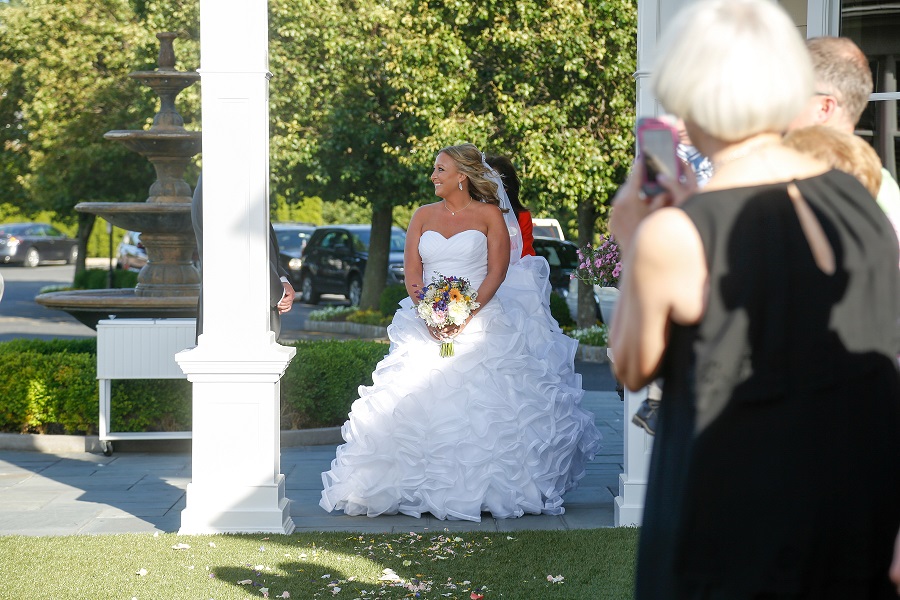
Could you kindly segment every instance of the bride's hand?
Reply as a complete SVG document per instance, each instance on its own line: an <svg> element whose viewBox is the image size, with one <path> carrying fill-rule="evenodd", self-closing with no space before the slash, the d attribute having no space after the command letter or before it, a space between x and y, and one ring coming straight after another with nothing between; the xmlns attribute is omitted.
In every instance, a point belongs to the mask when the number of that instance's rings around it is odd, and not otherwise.
<svg viewBox="0 0 900 600"><path fill-rule="evenodd" d="M454 325L450 325L446 326L441 330L441 333L446 339L451 340L457 336L462 330L462 326Z"/></svg>

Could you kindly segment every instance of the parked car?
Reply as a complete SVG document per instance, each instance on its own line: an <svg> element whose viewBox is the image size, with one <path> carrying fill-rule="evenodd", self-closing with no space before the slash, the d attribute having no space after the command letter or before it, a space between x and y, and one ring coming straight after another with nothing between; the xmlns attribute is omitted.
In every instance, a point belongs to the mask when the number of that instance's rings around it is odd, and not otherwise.
<svg viewBox="0 0 900 600"><path fill-rule="evenodd" d="M564 298L568 295L571 277L578 265L577 247L574 243L553 238L535 236L533 245L536 255L544 257L550 266L550 281L552 290Z"/></svg>
<svg viewBox="0 0 900 600"><path fill-rule="evenodd" d="M320 226L313 232L301 256L301 265L299 294L303 302L313 304L318 302L322 294L344 295L354 307L360 302L363 276L367 263L371 226L367 224ZM403 254L406 234L401 228L393 227L391 232L389 263L386 275L388 285L404 283Z"/></svg>
<svg viewBox="0 0 900 600"><path fill-rule="evenodd" d="M566 240L562 229L558 220L554 218L532 218L533 230L533 235L537 237L546 237L561 240Z"/></svg>
<svg viewBox="0 0 900 600"><path fill-rule="evenodd" d="M571 315L575 319L577 315L578 295L578 280L571 278L579 264L577 253L577 245L571 242L545 237L535 237L534 246L536 254L545 258L550 266L550 280L552 289L565 299ZM602 320L599 301L599 286L594 286L594 301L597 318Z"/></svg>
<svg viewBox="0 0 900 600"><path fill-rule="evenodd" d="M117 248L117 268L138 271L147 263L147 255L146 250L140 238L141 233L132 231L126 231Z"/></svg>
<svg viewBox="0 0 900 600"><path fill-rule="evenodd" d="M7 264L19 263L26 267L35 267L46 261L63 261L71 264L77 260L78 254L77 240L66 235L51 225L44 223L13 223L0 225L0 262Z"/></svg>
<svg viewBox="0 0 900 600"><path fill-rule="evenodd" d="M275 233L279 248L279 261L281 265L287 272L292 285L295 289L299 289L302 260L302 252L315 229L314 225L302 223L272 223Z"/></svg>

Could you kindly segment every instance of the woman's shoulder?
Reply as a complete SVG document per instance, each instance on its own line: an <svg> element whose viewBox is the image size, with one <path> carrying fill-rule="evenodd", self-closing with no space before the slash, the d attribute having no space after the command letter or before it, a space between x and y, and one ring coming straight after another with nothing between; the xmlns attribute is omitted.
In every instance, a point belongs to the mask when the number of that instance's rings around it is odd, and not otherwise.
<svg viewBox="0 0 900 600"><path fill-rule="evenodd" d="M441 208L443 204L443 200L438 200L438 201L421 205L413 213L424 213L426 214L432 211L435 211Z"/></svg>

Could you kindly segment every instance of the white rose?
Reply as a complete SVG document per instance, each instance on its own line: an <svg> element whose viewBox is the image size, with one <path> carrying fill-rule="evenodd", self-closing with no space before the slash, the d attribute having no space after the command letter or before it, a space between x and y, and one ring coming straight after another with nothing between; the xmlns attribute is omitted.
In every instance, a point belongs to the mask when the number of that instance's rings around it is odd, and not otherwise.
<svg viewBox="0 0 900 600"><path fill-rule="evenodd" d="M432 308L431 304L423 301L417 305L417 313L419 317L423 319L427 322L430 322L431 317L432 313Z"/></svg>
<svg viewBox="0 0 900 600"><path fill-rule="evenodd" d="M465 302L455 301L449 304L448 311L450 321L456 325L460 325L465 321L469 314L468 308Z"/></svg>

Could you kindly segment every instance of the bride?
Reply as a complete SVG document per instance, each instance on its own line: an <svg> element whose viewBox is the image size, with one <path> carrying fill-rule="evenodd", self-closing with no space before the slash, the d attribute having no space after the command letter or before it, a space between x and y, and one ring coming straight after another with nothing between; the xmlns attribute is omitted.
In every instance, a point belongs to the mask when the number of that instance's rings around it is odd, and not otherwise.
<svg viewBox="0 0 900 600"><path fill-rule="evenodd" d="M500 180L473 144L446 147L437 154L431 178L440 201L420 207L410 220L405 249L405 279L410 298L405 299L388 329L390 352L375 368L372 386L362 386L341 433L346 443L338 448L330 470L322 474L324 488L320 505L327 511L340 510L349 515L405 514L417 517L427 511L437 518L479 521L484 511L499 519L526 514L563 514L563 494L574 487L599 447L600 435L589 412L581 408L581 377L573 370L577 342L563 335L549 311L549 268L543 258L521 255L521 234ZM436 330L417 317L413 302L435 273L468 278L480 305L462 325ZM440 356L440 341L453 338L454 356Z"/></svg>

